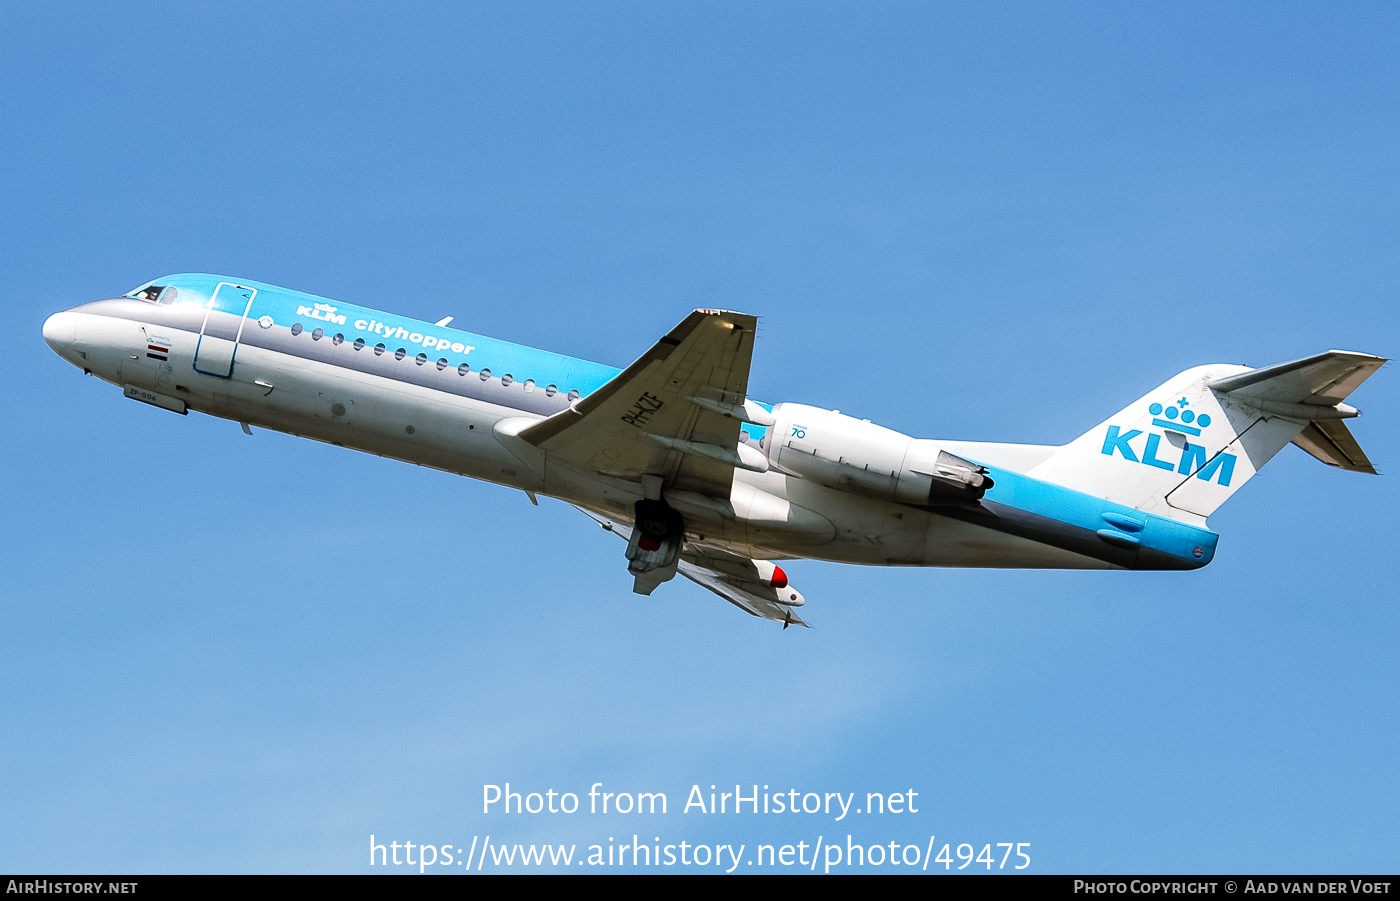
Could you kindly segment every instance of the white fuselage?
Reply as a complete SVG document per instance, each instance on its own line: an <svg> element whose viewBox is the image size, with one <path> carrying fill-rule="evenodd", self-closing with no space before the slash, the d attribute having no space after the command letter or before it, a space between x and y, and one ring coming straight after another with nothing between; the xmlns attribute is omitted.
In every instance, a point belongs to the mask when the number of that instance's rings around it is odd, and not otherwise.
<svg viewBox="0 0 1400 901"><path fill-rule="evenodd" d="M128 396L178 410L181 405L208 414L558 498L620 522L627 522L642 490L633 482L569 467L509 438L520 424L542 420L549 410L523 408L342 365L334 357L357 353L347 343L331 352L329 336L311 355L258 346L243 335L227 378L200 372L193 364L199 343L225 340L200 334L194 314L123 297L86 305L53 316L45 326L45 338L68 362L125 389ZM711 514L682 494L666 498L685 515L688 539L762 559L802 557L852 563L885 565L1116 568L1112 563L926 510L841 491L773 469L763 473L735 470L734 509L754 511L747 518ZM964 443L946 445L986 462L1035 460L1037 448ZM169 351L154 356L147 352L155 338ZM398 365L415 367L411 358Z"/></svg>

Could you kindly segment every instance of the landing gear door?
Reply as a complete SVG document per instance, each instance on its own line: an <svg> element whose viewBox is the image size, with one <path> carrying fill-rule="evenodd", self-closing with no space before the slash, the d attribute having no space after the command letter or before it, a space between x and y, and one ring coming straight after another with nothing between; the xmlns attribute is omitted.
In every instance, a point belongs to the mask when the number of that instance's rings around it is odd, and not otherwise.
<svg viewBox="0 0 1400 901"><path fill-rule="evenodd" d="M197 372L222 378L231 377L237 347L257 290L229 282L220 282L208 302L193 365ZM233 321L235 314L239 319Z"/></svg>

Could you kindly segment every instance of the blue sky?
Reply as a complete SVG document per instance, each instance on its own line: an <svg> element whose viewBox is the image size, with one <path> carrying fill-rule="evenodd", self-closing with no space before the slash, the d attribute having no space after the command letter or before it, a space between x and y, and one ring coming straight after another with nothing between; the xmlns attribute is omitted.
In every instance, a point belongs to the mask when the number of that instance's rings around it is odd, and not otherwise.
<svg viewBox="0 0 1400 901"><path fill-rule="evenodd" d="M424 844L644 841L765 844L1029 842L1033 872L1394 872L1398 861L1394 480L1332 471L1291 447L1215 516L1217 561L1196 574L913 570L792 563L813 630L780 632L679 579L644 599L631 594L620 542L564 504L310 442L134 404L55 357L39 334L50 312L184 270L268 281L622 367L695 307L727 307L763 317L750 388L758 400L817 403L923 437L1064 443L1183 369L1210 361L1267 365L1334 347L1395 355L1400 265L1398 14L1393 4L1235 6L881 4L299 6L239 4L7 4L0 9L0 144L4 309L12 340L2 365L8 505L0 551L9 586L0 613L0 870L45 872L367 872L368 836ZM855 819L680 814L692 784L823 792L919 792L920 813ZM483 784L539 791L666 791L667 817L481 814ZM1352 398L1366 413L1353 430L1383 471L1400 448L1395 372L1387 367Z"/></svg>

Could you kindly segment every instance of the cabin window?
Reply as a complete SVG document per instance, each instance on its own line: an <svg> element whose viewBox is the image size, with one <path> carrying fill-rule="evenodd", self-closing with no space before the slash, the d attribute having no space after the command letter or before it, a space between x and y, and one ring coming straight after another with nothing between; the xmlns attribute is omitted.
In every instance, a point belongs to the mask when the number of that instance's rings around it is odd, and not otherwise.
<svg viewBox="0 0 1400 901"><path fill-rule="evenodd" d="M571 389L567 395L568 400L571 402L578 399L581 393L576 389Z"/></svg>
<svg viewBox="0 0 1400 901"><path fill-rule="evenodd" d="M457 368L459 376L463 376L467 375L470 371L470 367L468 363L464 362Z"/></svg>
<svg viewBox="0 0 1400 901"><path fill-rule="evenodd" d="M527 379L523 385L524 389L527 393L535 391L536 384L533 379Z"/></svg>
<svg viewBox="0 0 1400 901"><path fill-rule="evenodd" d="M303 330L303 325L299 322L294 324L291 328L291 333L293 336L297 336L301 334Z"/></svg>
<svg viewBox="0 0 1400 901"><path fill-rule="evenodd" d="M485 368L480 371L480 379L483 381L487 381L491 376L491 372L489 368Z"/></svg>
<svg viewBox="0 0 1400 901"><path fill-rule="evenodd" d="M365 347L366 343L363 338L357 338L353 344L353 348L357 351L361 350Z"/></svg>
<svg viewBox="0 0 1400 901"><path fill-rule="evenodd" d="M445 370L448 365L448 362L446 358L440 358L436 364L438 370L440 371Z"/></svg>
<svg viewBox="0 0 1400 901"><path fill-rule="evenodd" d="M374 352L376 356L382 355L386 350L386 344L380 343L374 346Z"/></svg>
<svg viewBox="0 0 1400 901"><path fill-rule="evenodd" d="M558 387L554 384L550 384L546 386L545 392L548 397L553 397L558 391Z"/></svg>
<svg viewBox="0 0 1400 901"><path fill-rule="evenodd" d="M511 374L508 373L502 376L501 381L503 386L508 386L513 383L514 380Z"/></svg>
<svg viewBox="0 0 1400 901"><path fill-rule="evenodd" d="M332 340L334 345L338 346L344 342L345 336L341 333L337 333Z"/></svg>
<svg viewBox="0 0 1400 901"><path fill-rule="evenodd" d="M397 361L402 361L407 356L405 348L400 348L395 351L394 356Z"/></svg>
<svg viewBox="0 0 1400 901"><path fill-rule="evenodd" d="M428 358L425 353L419 353L415 358L416 365L420 366L424 365Z"/></svg>
<svg viewBox="0 0 1400 901"><path fill-rule="evenodd" d="M313 340L318 341L324 336L324 330L318 327L312 332L312 336Z"/></svg>

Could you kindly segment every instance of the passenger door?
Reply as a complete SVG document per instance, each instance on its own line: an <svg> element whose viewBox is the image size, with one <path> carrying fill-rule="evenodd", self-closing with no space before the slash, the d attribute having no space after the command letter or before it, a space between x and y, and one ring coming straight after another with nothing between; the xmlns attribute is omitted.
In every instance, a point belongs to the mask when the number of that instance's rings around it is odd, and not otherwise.
<svg viewBox="0 0 1400 901"><path fill-rule="evenodd" d="M197 372L222 378L230 378L238 345L257 290L229 282L220 282L206 305L206 312L195 354L193 366ZM212 332L228 333L227 318L235 315L239 317L233 329L233 340L219 337ZM229 312L221 312L215 307L223 307ZM235 309L241 309L241 314L231 313Z"/></svg>

